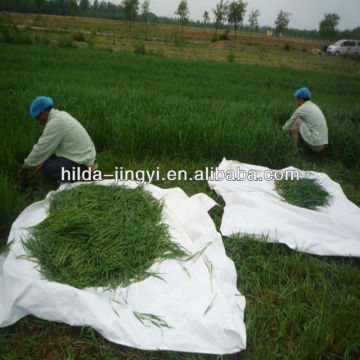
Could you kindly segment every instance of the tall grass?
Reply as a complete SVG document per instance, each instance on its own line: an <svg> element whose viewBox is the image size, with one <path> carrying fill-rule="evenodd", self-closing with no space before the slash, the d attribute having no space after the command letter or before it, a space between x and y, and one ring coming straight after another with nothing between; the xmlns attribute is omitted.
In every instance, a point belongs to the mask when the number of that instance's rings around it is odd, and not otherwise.
<svg viewBox="0 0 360 360"><path fill-rule="evenodd" d="M330 144L326 156L351 169L359 168L360 131L359 114L360 79L349 76L255 66L141 56L128 53L110 53L101 51L64 49L35 45L31 46L0 44L0 60L2 65L0 95L0 117L1 135L0 159L7 175L0 180L2 189L8 188L15 174L43 130L29 115L29 106L37 95L48 95L54 99L55 107L69 112L83 124L94 141L98 151L109 151L120 157L140 160L146 157L176 159L192 161L211 160L214 165L225 156L245 162L280 168L292 163L288 156L290 139L280 128L296 107L293 90L306 84L312 91L314 100L323 110L327 116L330 134ZM15 206L10 205L9 214L16 215ZM8 217L3 222L8 227ZM0 199L5 196L3 189Z"/></svg>
<svg viewBox="0 0 360 360"><path fill-rule="evenodd" d="M19 194L19 190L14 182L16 180L11 178L8 173L0 172L1 179L0 182L0 216L1 220L0 229L0 238L6 235L9 229L10 225L17 213L21 211L24 205L24 202L22 198ZM4 241L0 241L0 247Z"/></svg>
<svg viewBox="0 0 360 360"><path fill-rule="evenodd" d="M315 102L319 104L327 115L330 130L331 144L330 155L351 167L356 163L359 146L359 123L346 123L338 121L338 117L349 111L358 112L357 98L360 94L360 79L345 76L252 66L148 57L143 58L133 54L119 53L112 54L82 50L74 53L66 49L51 49L44 47L28 47L2 45L2 61L5 65L3 90L8 96L1 99L0 107L6 109L17 99L16 120L23 127L30 127L31 133L23 139L22 148L29 150L36 139L28 112L29 105L35 96L41 93L54 97L56 108L67 110L85 125L99 149L111 149L121 155L142 158L146 155L180 157L192 160L207 159L219 160L224 156L275 167L286 166L286 151L289 140L280 129L281 125L296 107L292 94L294 89L305 83L312 90ZM13 143L6 151L16 153L15 159L20 162L18 144ZM15 129L2 115L7 131L10 126L12 134Z"/></svg>

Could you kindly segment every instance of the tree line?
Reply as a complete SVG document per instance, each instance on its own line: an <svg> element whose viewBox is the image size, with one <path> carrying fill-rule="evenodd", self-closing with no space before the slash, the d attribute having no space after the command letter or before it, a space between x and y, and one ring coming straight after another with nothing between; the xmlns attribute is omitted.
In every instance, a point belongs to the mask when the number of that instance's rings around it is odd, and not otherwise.
<svg viewBox="0 0 360 360"><path fill-rule="evenodd" d="M123 0L121 4L115 4L109 1L89 0L0 0L0 10L27 13L42 13L58 15L83 16L105 18L128 21L130 26L133 21L151 22L155 24L180 24L182 28L186 25L214 29L216 34L219 29L229 29L234 30L236 38L238 30L248 32L265 33L268 27L260 27L258 20L260 13L259 9L251 9L246 20L247 3L243 0L234 0L230 1L220 0L213 10L204 12L201 20L194 21L190 19L190 12L186 0L181 0L174 13L175 17L158 16L150 11L150 0L145 0L141 3L137 0ZM278 37L285 34L289 36L318 39L320 38L334 40L338 38L351 38L360 39L360 27L340 32L337 28L340 18L337 14L325 14L319 25L319 29L308 30L289 29L291 13L281 10L275 19L273 30ZM213 22L210 21L210 14L213 18Z"/></svg>
<svg viewBox="0 0 360 360"><path fill-rule="evenodd" d="M238 28L246 29L253 32L259 29L258 19L261 12L257 9L252 9L248 16L248 25L244 26L245 15L247 7L247 3L243 0L233 0L229 1L221 0L212 11L214 16L214 21L215 33L225 25L230 25L235 32L235 39L237 35ZM338 14L328 14L324 13L324 18L319 22L319 30L307 31L308 37L319 38L333 40L341 36L352 37L360 40L360 26L351 31L347 30L343 32L339 32L337 28L340 18ZM297 33L303 35L306 30L288 29L291 13L281 9L274 22L274 33L280 38L285 32L289 32L293 35ZM189 11L186 0L181 0L175 13L178 17L182 27L189 22ZM203 26L210 22L209 12L204 10L203 17Z"/></svg>

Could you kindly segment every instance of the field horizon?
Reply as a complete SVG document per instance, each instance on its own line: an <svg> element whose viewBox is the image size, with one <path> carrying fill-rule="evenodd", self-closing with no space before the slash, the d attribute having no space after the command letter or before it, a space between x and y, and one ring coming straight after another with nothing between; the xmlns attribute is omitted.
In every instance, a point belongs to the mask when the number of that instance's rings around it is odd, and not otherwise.
<svg viewBox="0 0 360 360"><path fill-rule="evenodd" d="M323 46L322 41L288 37L275 38L264 35L247 33L238 31L236 37L234 31L207 29L184 27L172 25L147 24L134 22L130 29L127 22L115 20L57 15L9 13L1 13L2 25L11 32L2 36L4 42L37 43L66 47L105 49L116 52L139 52L162 57L175 57L188 59L211 60L221 62L229 62L264 65L274 67L312 70L356 75L360 75L360 59L345 57L326 56L320 53L312 54L313 50L320 51Z"/></svg>

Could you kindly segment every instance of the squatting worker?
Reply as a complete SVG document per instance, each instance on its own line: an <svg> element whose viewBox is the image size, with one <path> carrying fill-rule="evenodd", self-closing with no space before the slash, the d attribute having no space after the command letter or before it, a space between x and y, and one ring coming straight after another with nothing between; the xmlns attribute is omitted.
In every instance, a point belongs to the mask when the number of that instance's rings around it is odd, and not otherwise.
<svg viewBox="0 0 360 360"><path fill-rule="evenodd" d="M306 146L313 151L318 152L323 151L328 143L328 131L326 119L320 108L310 100L311 94L307 88L301 88L296 91L294 95L297 99L298 107L283 127L283 130L289 131L290 134L293 140L293 154L297 154L297 146L300 134Z"/></svg>
<svg viewBox="0 0 360 360"><path fill-rule="evenodd" d="M60 111L53 108L53 100L48 97L40 96L35 99L31 105L30 110L30 115L37 120L44 128L43 133L24 162L23 168L35 167L43 164L43 170L46 175L54 180L61 181L62 168L71 172L79 167L81 171L86 170L90 167L96 170L96 154L95 147L88 133L78 121L65 111ZM81 179L70 179L72 181Z"/></svg>

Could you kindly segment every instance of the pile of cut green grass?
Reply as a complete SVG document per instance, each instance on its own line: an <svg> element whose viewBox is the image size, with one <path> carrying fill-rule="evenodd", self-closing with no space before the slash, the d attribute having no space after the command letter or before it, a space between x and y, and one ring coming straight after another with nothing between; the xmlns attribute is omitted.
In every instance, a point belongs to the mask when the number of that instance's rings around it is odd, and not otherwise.
<svg viewBox="0 0 360 360"><path fill-rule="evenodd" d="M152 197L150 193L139 187L132 189L121 186L104 186L91 184L78 186L74 188L56 193L52 198L50 203L49 216L38 225L29 229L30 237L23 242L28 254L37 259L40 265L40 271L48 280L65 283L78 288L102 286L112 288L119 286L127 286L133 282L142 280L152 275L157 276L148 269L154 262L168 259L181 258L186 255L185 251L171 240L167 225L162 222L162 212L163 204Z"/></svg>
<svg viewBox="0 0 360 360"><path fill-rule="evenodd" d="M318 207L322 207L330 205L332 197L319 183L316 179L310 178L302 178L298 180L294 179L290 180L283 179L275 182L275 187L278 192L283 198L287 202L293 205L300 207L309 209L314 210Z"/></svg>

